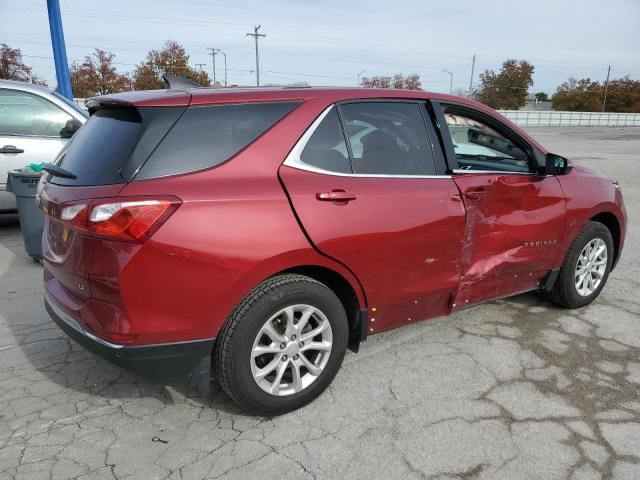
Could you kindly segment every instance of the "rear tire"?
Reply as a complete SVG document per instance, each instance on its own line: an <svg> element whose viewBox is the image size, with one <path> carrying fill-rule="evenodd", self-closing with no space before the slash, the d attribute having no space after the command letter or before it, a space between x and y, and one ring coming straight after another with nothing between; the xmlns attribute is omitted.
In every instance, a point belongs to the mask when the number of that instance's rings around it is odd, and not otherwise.
<svg viewBox="0 0 640 480"><path fill-rule="evenodd" d="M309 403L322 393L331 382L339 369L345 354L348 340L348 326L346 313L342 304L333 291L314 279L299 274L283 274L268 279L253 289L249 294L232 312L216 340L214 356L214 367L219 383L232 400L248 413L265 416L275 416L297 409Z"/></svg>
<svg viewBox="0 0 640 480"><path fill-rule="evenodd" d="M608 278L614 257L614 246L612 236L608 228L599 222L591 221L577 234L566 256L557 279L549 295L552 302L560 306L573 309L588 305L598 297Z"/></svg>

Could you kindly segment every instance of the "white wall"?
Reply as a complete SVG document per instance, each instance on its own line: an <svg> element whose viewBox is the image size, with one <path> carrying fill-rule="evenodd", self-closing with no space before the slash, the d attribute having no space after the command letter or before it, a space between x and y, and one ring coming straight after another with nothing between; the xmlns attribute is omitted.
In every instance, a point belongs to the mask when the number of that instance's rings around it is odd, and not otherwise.
<svg viewBox="0 0 640 480"><path fill-rule="evenodd" d="M518 125L523 126L596 126L600 127L605 126L636 126L640 127L640 113L611 113L589 112L544 111L503 110L499 110L499 112Z"/></svg>

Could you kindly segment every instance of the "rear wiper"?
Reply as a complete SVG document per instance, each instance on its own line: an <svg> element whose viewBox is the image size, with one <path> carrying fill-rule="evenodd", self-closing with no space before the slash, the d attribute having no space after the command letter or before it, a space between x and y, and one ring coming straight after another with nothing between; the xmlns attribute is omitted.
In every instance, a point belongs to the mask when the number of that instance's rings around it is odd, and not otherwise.
<svg viewBox="0 0 640 480"><path fill-rule="evenodd" d="M76 179L78 177L69 171L61 167L48 163L42 168L47 172L55 176L60 177L72 179Z"/></svg>

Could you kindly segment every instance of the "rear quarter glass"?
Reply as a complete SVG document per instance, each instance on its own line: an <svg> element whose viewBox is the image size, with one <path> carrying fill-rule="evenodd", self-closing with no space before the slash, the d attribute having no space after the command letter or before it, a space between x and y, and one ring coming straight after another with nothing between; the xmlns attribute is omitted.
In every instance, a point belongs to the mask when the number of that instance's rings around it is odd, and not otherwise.
<svg viewBox="0 0 640 480"><path fill-rule="evenodd" d="M184 111L186 107L142 107L137 109L131 108L107 108L97 110L88 121L73 137L67 149L62 153L55 163L76 175L75 179L65 178L48 175L47 180L58 185L86 186L116 184L128 182Z"/></svg>
<svg viewBox="0 0 640 480"><path fill-rule="evenodd" d="M249 145L296 107L300 102L272 102L200 106L188 107L184 113L165 137L135 176L136 180L155 178L198 171L216 166L231 158Z"/></svg>

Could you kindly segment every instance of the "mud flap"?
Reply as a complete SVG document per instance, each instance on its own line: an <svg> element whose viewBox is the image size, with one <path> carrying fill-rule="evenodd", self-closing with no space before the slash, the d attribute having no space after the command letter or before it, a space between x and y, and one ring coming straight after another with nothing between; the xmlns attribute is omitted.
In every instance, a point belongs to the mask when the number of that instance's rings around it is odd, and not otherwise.
<svg viewBox="0 0 640 480"><path fill-rule="evenodd" d="M349 336L348 349L355 353L358 353L360 342L366 340L368 333L369 326L368 315L368 309L360 309L357 314L356 319L350 327Z"/></svg>
<svg viewBox="0 0 640 480"><path fill-rule="evenodd" d="M560 273L560 269L552 269L548 274L541 283L540 290L546 292L550 292L555 284Z"/></svg>

